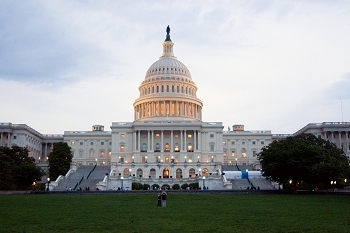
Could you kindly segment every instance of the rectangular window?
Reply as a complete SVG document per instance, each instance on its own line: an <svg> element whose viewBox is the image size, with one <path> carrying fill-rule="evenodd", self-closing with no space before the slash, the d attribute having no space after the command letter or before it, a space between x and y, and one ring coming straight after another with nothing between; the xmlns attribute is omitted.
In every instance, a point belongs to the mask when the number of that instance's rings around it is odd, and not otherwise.
<svg viewBox="0 0 350 233"><path fill-rule="evenodd" d="M210 138L214 138L214 134L210 134Z"/></svg>
<svg viewBox="0 0 350 233"><path fill-rule="evenodd" d="M75 145L75 141L72 141L71 144L73 147Z"/></svg>
<svg viewBox="0 0 350 233"><path fill-rule="evenodd" d="M242 154L242 157L246 157L246 153L244 151Z"/></svg>
<svg viewBox="0 0 350 233"><path fill-rule="evenodd" d="M253 151L253 157L256 157L256 151Z"/></svg>
<svg viewBox="0 0 350 233"><path fill-rule="evenodd" d="M235 141L231 141L231 145L235 145Z"/></svg>
<svg viewBox="0 0 350 233"><path fill-rule="evenodd" d="M235 152L232 152L231 155L233 157L235 157Z"/></svg>
<svg viewBox="0 0 350 233"><path fill-rule="evenodd" d="M120 148L120 152L124 152L124 145L121 145Z"/></svg>
<svg viewBox="0 0 350 233"><path fill-rule="evenodd" d="M83 142L80 142L80 145L83 145Z"/></svg>
<svg viewBox="0 0 350 233"><path fill-rule="evenodd" d="M126 135L122 134L121 133L120 138L124 138L125 136Z"/></svg>
<svg viewBox="0 0 350 233"><path fill-rule="evenodd" d="M104 145L104 142L101 142L101 145Z"/></svg>
<svg viewBox="0 0 350 233"><path fill-rule="evenodd" d="M256 143L257 142L253 141L252 144L255 145Z"/></svg>
<svg viewBox="0 0 350 233"><path fill-rule="evenodd" d="M83 151L79 151L79 158L82 158L83 156Z"/></svg>
<svg viewBox="0 0 350 233"><path fill-rule="evenodd" d="M18 138L16 137L18 136L14 136L14 139Z"/></svg>
<svg viewBox="0 0 350 233"><path fill-rule="evenodd" d="M109 142L109 145L112 145L112 142Z"/></svg>
<svg viewBox="0 0 350 233"><path fill-rule="evenodd" d="M261 141L261 145L264 145L264 141Z"/></svg>

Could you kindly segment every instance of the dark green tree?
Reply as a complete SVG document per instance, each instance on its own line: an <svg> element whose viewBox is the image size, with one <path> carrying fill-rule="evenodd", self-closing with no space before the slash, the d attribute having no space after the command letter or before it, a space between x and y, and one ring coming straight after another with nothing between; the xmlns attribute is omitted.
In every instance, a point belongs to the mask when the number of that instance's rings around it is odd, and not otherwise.
<svg viewBox="0 0 350 233"><path fill-rule="evenodd" d="M343 150L336 147L336 145L326 140L319 138L312 134L301 134L301 135L290 137L279 141L275 141L263 148L261 152L258 154L258 158L262 166L263 175L270 178L286 187L291 186L295 192L299 188L329 187L330 181L335 180L339 183L349 176L349 162ZM292 183L290 186L290 180Z"/></svg>
<svg viewBox="0 0 350 233"><path fill-rule="evenodd" d="M69 171L72 158L71 148L69 147L67 143L63 142L60 142L55 144L52 151L49 155L48 162L49 160L49 176L51 180L56 180L59 175L64 175Z"/></svg>
<svg viewBox="0 0 350 233"><path fill-rule="evenodd" d="M11 148L5 147L0 147L0 164L1 168L0 173L0 189L8 190L21 189L26 189L30 187L35 181L41 180L43 172L40 168L35 165L35 159L29 156L28 149L23 147L19 147L15 145Z"/></svg>

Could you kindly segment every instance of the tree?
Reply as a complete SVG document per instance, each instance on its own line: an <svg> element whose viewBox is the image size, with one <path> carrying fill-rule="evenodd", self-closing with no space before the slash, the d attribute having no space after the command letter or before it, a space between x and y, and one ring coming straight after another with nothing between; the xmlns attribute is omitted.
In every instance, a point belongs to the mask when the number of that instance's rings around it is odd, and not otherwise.
<svg viewBox="0 0 350 233"><path fill-rule="evenodd" d="M279 141L275 141L266 147L258 154L258 158L262 166L262 171L264 176L269 177L275 181L287 187L291 184L294 191L298 188L305 187L309 188L322 187L327 187L330 183L332 181L336 180L338 184L350 175L349 161L344 152L344 151L336 147L336 145L326 140L319 138L312 134L301 134L301 135L290 137Z"/></svg>
<svg viewBox="0 0 350 233"><path fill-rule="evenodd" d="M41 180L43 172L40 168L35 165L35 159L29 156L28 149L23 147L19 147L15 145L11 148L5 147L0 147L0 164L1 168L0 173L0 189L8 190L21 189L26 189L32 185L36 181Z"/></svg>
<svg viewBox="0 0 350 233"><path fill-rule="evenodd" d="M56 180L59 175L64 175L69 171L72 158L71 148L69 147L67 143L63 142L59 142L54 145L52 152L49 155L48 162L49 160L49 176L51 180Z"/></svg>

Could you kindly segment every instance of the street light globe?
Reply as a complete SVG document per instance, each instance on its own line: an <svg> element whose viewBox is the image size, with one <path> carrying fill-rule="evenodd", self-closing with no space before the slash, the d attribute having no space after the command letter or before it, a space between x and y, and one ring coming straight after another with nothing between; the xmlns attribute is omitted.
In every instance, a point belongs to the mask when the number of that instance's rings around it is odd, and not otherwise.
<svg viewBox="0 0 350 233"><path fill-rule="evenodd" d="M47 181L50 181L50 178L48 176Z"/></svg>

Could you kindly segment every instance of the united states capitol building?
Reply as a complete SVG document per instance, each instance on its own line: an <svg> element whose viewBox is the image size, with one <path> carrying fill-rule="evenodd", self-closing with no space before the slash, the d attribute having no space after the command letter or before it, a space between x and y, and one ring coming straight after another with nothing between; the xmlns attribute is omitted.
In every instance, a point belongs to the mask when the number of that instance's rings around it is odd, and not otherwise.
<svg viewBox="0 0 350 233"><path fill-rule="evenodd" d="M112 122L109 131L102 125L93 125L92 130L84 131L64 131L64 135L44 135L24 124L0 123L0 146L9 146L16 145L28 148L30 154L43 169L47 169L47 159L55 143L63 141L70 145L73 156L71 170L51 183L50 189L54 190L59 188L64 181L75 174L84 174L84 169L100 171L100 177L92 181L91 185L101 190L110 190L116 187L131 187L131 182L165 185L198 182L201 187L205 186L211 189L231 189L236 186L234 181L243 177L229 174L239 174L244 171L254 171L259 172L260 166L257 155L263 147L275 140L302 133L312 133L321 138L329 140L341 148L350 156L350 122L338 122L309 124L294 134L282 135L274 135L268 130L260 130L248 131L244 129L244 125L233 125L225 130L222 122L202 122L202 111L203 103L197 95L198 88L195 83L188 68L178 60L173 51L174 44L170 37L170 30L168 30L162 46L163 51L159 59L150 66L139 88L139 97L133 102L134 114L133 122ZM252 174L258 174L251 172L248 177L255 179Z"/></svg>

